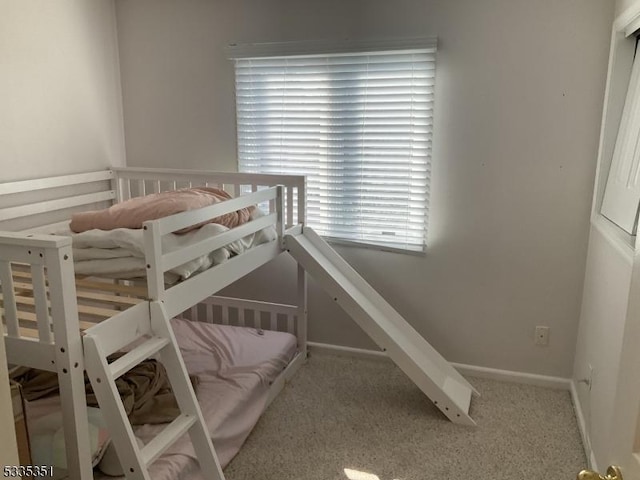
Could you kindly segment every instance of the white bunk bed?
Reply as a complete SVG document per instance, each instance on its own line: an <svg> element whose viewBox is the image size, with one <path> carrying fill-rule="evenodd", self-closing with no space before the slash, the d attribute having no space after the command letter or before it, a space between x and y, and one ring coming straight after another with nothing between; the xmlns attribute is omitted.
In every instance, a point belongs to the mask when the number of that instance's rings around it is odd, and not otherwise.
<svg viewBox="0 0 640 480"><path fill-rule="evenodd" d="M106 171L0 184L0 228L21 231L0 233L0 281L7 355L10 363L58 373L64 426L69 478L85 480L93 477L90 460L83 369L88 373L128 478L148 478L147 467L176 439L189 431L201 467L212 478L224 478L168 321L180 313L189 318L287 332L297 337L297 354L269 388L267 406L306 358L306 280L304 270L298 267L298 305L284 305L211 296L216 292L282 253L284 230L304 221L304 177L121 168ZM246 195L203 209L183 213L144 223L144 234L147 277L144 285L74 277L70 237L45 235L67 222L50 222L60 211L64 217L71 211L104 206L148 193L193 186L215 186L236 193L248 191ZM159 355L168 373L182 414L142 449L137 446L113 380L136 364L154 354ZM269 209L264 216L190 247L168 253L161 252L161 235L258 203ZM253 248L222 263L172 286L165 287L164 272L195 257L270 226L276 228L277 240ZM106 356L144 337L151 337L115 363L107 364ZM46 199L33 201L34 190ZM221 312L217 320L212 313L215 307ZM199 303L205 311L198 314Z"/></svg>
<svg viewBox="0 0 640 480"><path fill-rule="evenodd" d="M116 168L106 171L0 184L0 229L9 231L0 233L0 283L7 354L10 363L57 372L65 427L67 461L71 479L92 479L83 374L86 369L128 479L149 480L148 467L177 439L189 432L201 470L213 480L224 478L169 321L184 312L199 320L199 309L220 308L220 322L244 326L249 318L257 319L256 327L292 333L297 337L298 353L270 387L270 401L307 358L306 273L312 274L330 295L435 404L450 421L464 425L476 425L469 413L472 395L478 392L313 230L305 226L305 177L130 168ZM91 209L151 193L194 186L217 186L237 197L218 204L145 222L143 229L146 281L142 286L125 282L116 283L74 276L71 238L44 234L65 223L70 210ZM150 356L158 356L167 371L182 414L142 448L138 446L113 380ZM297 305L281 305L212 296L216 292L285 252L297 259ZM163 252L162 236L253 205L265 205L266 215L190 246ZM275 240L256 246L176 284L165 285L165 271L266 228L275 228ZM107 363L107 356L141 339L145 340L112 364ZM266 312L267 320L251 312Z"/></svg>

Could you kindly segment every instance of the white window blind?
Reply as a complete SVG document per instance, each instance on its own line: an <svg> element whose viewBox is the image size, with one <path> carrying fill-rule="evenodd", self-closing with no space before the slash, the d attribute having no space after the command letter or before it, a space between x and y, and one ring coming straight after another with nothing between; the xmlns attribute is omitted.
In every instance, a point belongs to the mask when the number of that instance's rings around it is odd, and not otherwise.
<svg viewBox="0 0 640 480"><path fill-rule="evenodd" d="M424 251L427 227L435 66L435 48L360 53L235 59L239 167L242 172L288 174L303 174L307 176L307 223L323 236L335 239L415 251Z"/></svg>

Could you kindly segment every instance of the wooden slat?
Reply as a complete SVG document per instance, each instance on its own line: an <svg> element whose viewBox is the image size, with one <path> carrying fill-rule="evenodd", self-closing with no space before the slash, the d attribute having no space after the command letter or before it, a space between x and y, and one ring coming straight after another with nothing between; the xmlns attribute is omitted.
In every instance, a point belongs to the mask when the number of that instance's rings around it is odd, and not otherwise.
<svg viewBox="0 0 640 480"><path fill-rule="evenodd" d="M112 171L98 171L87 173L77 174L47 178L26 180L6 183L0 183L0 195L11 194L47 189L82 184L93 182L111 180L114 176Z"/></svg>
<svg viewBox="0 0 640 480"><path fill-rule="evenodd" d="M270 327L272 331L276 331L278 330L277 325L277 315L275 312L271 312L270 315Z"/></svg>
<svg viewBox="0 0 640 480"><path fill-rule="evenodd" d="M105 318L109 318L119 313L119 311L111 309L104 308L85 305L78 305L78 313L93 316ZM36 300L31 297L15 296L15 300L17 304L22 305L32 306L36 306ZM4 303L4 299L2 294L0 294L0 301ZM47 307L49 306L49 302L47 300ZM34 320L36 317L34 314Z"/></svg>
<svg viewBox="0 0 640 480"><path fill-rule="evenodd" d="M290 315L287 315L287 332L293 334L295 333L294 324L294 317L292 314L288 314Z"/></svg>
<svg viewBox="0 0 640 480"><path fill-rule="evenodd" d="M15 337L19 335L18 327L17 308L14 290L11 264L8 262L0 262L0 282L2 285L3 296L6 297L7 301L3 303L4 316L9 335Z"/></svg>
<svg viewBox="0 0 640 480"><path fill-rule="evenodd" d="M127 307L144 301L146 300L136 297L118 296L89 291L79 290L75 293L79 299L94 300L112 304L119 306ZM14 286L17 294L27 295L33 292L33 285L26 283L16 282Z"/></svg>
<svg viewBox="0 0 640 480"><path fill-rule="evenodd" d="M229 323L229 307L225 306L222 306L222 316L221 321L223 325L228 325Z"/></svg>
<svg viewBox="0 0 640 480"><path fill-rule="evenodd" d="M38 328L40 336L40 339L46 343L51 343L52 339L52 335L50 323L50 318L47 297L45 274L44 266L40 265L31 265L31 273L33 280L33 294L36 314L38 318Z"/></svg>
<svg viewBox="0 0 640 480"><path fill-rule="evenodd" d="M57 210L61 210L77 206L85 205L115 199L117 195L112 191L105 191L101 192L80 195L18 206L0 209L0 221L10 220L11 219L33 215L45 212L49 212Z"/></svg>
<svg viewBox="0 0 640 480"><path fill-rule="evenodd" d="M152 337L128 352L126 354L110 364L110 370L114 380L118 378L144 360L152 356L166 346L169 342L168 338Z"/></svg>
<svg viewBox="0 0 640 480"><path fill-rule="evenodd" d="M121 178L121 196L123 201L125 201L131 199L131 191L130 180L125 178Z"/></svg>
<svg viewBox="0 0 640 480"><path fill-rule="evenodd" d="M126 294L132 297L138 297L145 300L147 296L147 291L146 287L131 285L127 285L87 280L76 276L76 287L79 289L86 288L84 289L98 290ZM30 272L22 271L16 271L14 268L13 273L13 278L20 278L31 279L31 275Z"/></svg>
<svg viewBox="0 0 640 480"><path fill-rule="evenodd" d="M39 338L38 334L37 323L37 317L35 313L18 310L17 314L17 318L21 321L28 322L34 326L27 326L21 325L20 328L34 329L36 332L36 336L30 336L30 338ZM80 330L83 331L94 326L100 322L80 321ZM2 301L0 298L0 304Z"/></svg>
<svg viewBox="0 0 640 480"><path fill-rule="evenodd" d="M79 301L93 301L97 303L105 303L109 305L108 309L111 306L128 308L145 301L146 300L137 297L121 296L82 290L77 290L76 294Z"/></svg>
<svg viewBox="0 0 640 480"><path fill-rule="evenodd" d="M161 267L163 272L167 271L191 261L201 256L217 250L232 242L270 226L276 224L277 218L276 214L269 214L222 233L206 238L192 245L188 248L184 248L165 254L161 256Z"/></svg>
<svg viewBox="0 0 640 480"><path fill-rule="evenodd" d="M31 336L16 338L5 336L4 339L7 357L13 365L18 365L31 368L53 372L57 371L55 350L56 348L54 343L44 343ZM27 330L33 331L31 328Z"/></svg>
<svg viewBox="0 0 640 480"><path fill-rule="evenodd" d="M162 454L173 443L190 429L197 420L197 416L181 414L168 425L156 436L143 447L141 452L143 461L146 465L150 464Z"/></svg>
<svg viewBox="0 0 640 480"><path fill-rule="evenodd" d="M86 291L78 290L77 293L77 297L80 299L90 300L94 300L125 307L135 305L146 300L136 297L118 296Z"/></svg>
<svg viewBox="0 0 640 480"><path fill-rule="evenodd" d="M113 284L104 282L93 281L81 279L76 279L76 285L78 289L84 288L85 289L99 290L127 294L131 296L135 296L146 299L147 295L147 291L146 287L130 285Z"/></svg>
<svg viewBox="0 0 640 480"><path fill-rule="evenodd" d="M24 327L20 327L19 329L19 333L13 338L20 337L25 337L35 339L39 339L38 335L38 331L37 328ZM3 331L5 335L8 335L6 327L3 323L2 328L3 326Z"/></svg>
<svg viewBox="0 0 640 480"><path fill-rule="evenodd" d="M286 188L286 214L287 218L286 223L287 228L293 226L293 187L290 186Z"/></svg>
<svg viewBox="0 0 640 480"><path fill-rule="evenodd" d="M14 278L26 278L30 279L32 278L31 273L29 270L25 270L25 268L28 268L28 265L20 264L15 264L14 262L13 267L13 271L12 273Z"/></svg>
<svg viewBox="0 0 640 480"><path fill-rule="evenodd" d="M297 311L297 306L293 305L284 304L242 299L232 297L220 296L217 295L206 298L202 303L209 303L215 305L225 305L231 307L268 311L273 311L284 315L293 314L295 315Z"/></svg>
<svg viewBox="0 0 640 480"><path fill-rule="evenodd" d="M146 301L128 309L120 313L106 322L98 322L86 333L100 338L104 355L109 355L131 343L131 338L139 338L146 334L151 334L151 326L149 318L149 305Z"/></svg>
<svg viewBox="0 0 640 480"><path fill-rule="evenodd" d="M287 185L292 184L298 185L302 183L304 177L297 175L261 174L255 174L232 172L217 172L205 170L189 170L148 168L134 167L117 167L112 169L118 177L122 178L151 180L174 181L189 181L195 178L207 180L211 184L214 182L230 184L236 183L245 184L256 184L273 186L279 184L283 184Z"/></svg>
<svg viewBox="0 0 640 480"><path fill-rule="evenodd" d="M86 305L79 304L77 307L79 315L80 314L94 316L104 318L110 318L115 315L122 312L109 308L97 307Z"/></svg>
<svg viewBox="0 0 640 480"><path fill-rule="evenodd" d="M211 205L195 210L182 212L155 220L144 222L146 226L156 223L159 225L159 234L163 235L177 231L195 225L199 223L208 221L215 217L258 204L264 201L277 198L277 189L273 187L252 194L234 198L226 201Z"/></svg>

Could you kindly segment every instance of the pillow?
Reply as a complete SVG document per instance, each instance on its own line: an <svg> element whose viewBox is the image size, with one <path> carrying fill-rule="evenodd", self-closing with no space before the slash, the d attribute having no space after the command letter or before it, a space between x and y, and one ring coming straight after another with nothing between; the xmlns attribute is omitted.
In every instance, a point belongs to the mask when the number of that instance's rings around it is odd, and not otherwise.
<svg viewBox="0 0 640 480"><path fill-rule="evenodd" d="M157 219L190 210L206 207L233 198L225 191L220 189L208 187L196 187L152 194L141 197L136 197L116 204L106 209L86 212L80 212L73 214L69 227L74 232L79 233L94 229L109 230L120 228L141 229L145 221ZM174 233L184 233L198 228L207 223L216 223L231 229L247 222L254 207L246 207L220 216L203 223L180 230Z"/></svg>

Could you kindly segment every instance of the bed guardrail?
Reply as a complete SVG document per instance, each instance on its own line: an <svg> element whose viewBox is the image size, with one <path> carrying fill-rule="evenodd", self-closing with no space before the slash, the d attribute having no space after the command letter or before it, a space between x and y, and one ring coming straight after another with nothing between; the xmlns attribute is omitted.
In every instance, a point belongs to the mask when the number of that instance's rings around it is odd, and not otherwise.
<svg viewBox="0 0 640 480"><path fill-rule="evenodd" d="M206 186L221 188L236 197L278 185L284 185L284 218L286 227L305 223L305 198L306 186L304 177L293 175L271 175L244 173L167 169L155 169L128 167L115 167L111 169L52 177L0 183L0 228L11 231L47 232L53 226L65 223L71 212L91 208L103 208L107 205L147 194L189 187Z"/></svg>
<svg viewBox="0 0 640 480"><path fill-rule="evenodd" d="M98 208L145 194L197 186L216 186L237 197L197 211L187 212L149 223L144 233L147 256L149 297L160 300L164 293L174 298L184 294L191 301L202 294L189 291L188 279L165 292L162 273L174 267L185 263L210 249L214 250L266 227L275 226L280 242L272 242L255 247L215 268L219 274L207 273L216 288L227 286L220 279L224 274L236 279L282 252L281 242L285 229L304 224L306 183L304 176L286 175L269 175L245 173L136 168L126 167L94 172L0 184L0 198L8 200L0 209L0 229L30 233L48 233L66 225L69 213L79 209ZM269 210L265 216L254 220L213 238L204 240L191 248L164 254L161 249L162 235L250 205L256 205Z"/></svg>
<svg viewBox="0 0 640 480"><path fill-rule="evenodd" d="M195 170L157 169L126 167L111 169L114 173L113 188L117 193L117 200L121 201L148 194L185 188L204 186L219 188L224 190L236 197L278 185L284 185L285 211L284 215L286 227L305 223L305 214L306 184L304 176L292 175L276 175L230 172L218 172Z"/></svg>
<svg viewBox="0 0 640 480"><path fill-rule="evenodd" d="M45 230L58 223L53 219L62 220L69 217L69 213L78 208L96 208L100 205L110 204L115 200L117 195L116 190L111 186L116 176L112 170L100 171L4 183L0 184L0 229L13 231L26 229L30 231Z"/></svg>
<svg viewBox="0 0 640 480"><path fill-rule="evenodd" d="M232 199L213 205L195 210L183 212L155 220L144 222L143 227L147 272L147 283L151 300L163 300L165 291L164 280L164 273L176 266L181 265L208 253L221 248L233 242L270 226L274 226L278 237L278 246L282 250L284 231L283 213L284 209L283 186L277 186ZM223 233L205 239L193 245L168 253L162 252L162 236L201 224L223 215L248 207L257 205L266 201L275 204L275 211L271 211L264 216L248 222Z"/></svg>
<svg viewBox="0 0 640 480"><path fill-rule="evenodd" d="M290 333L297 336L301 331L298 325L298 307L294 305L282 304L220 296L211 296L184 312L182 316L190 320L225 325L244 327L250 327L260 330L267 330Z"/></svg>

